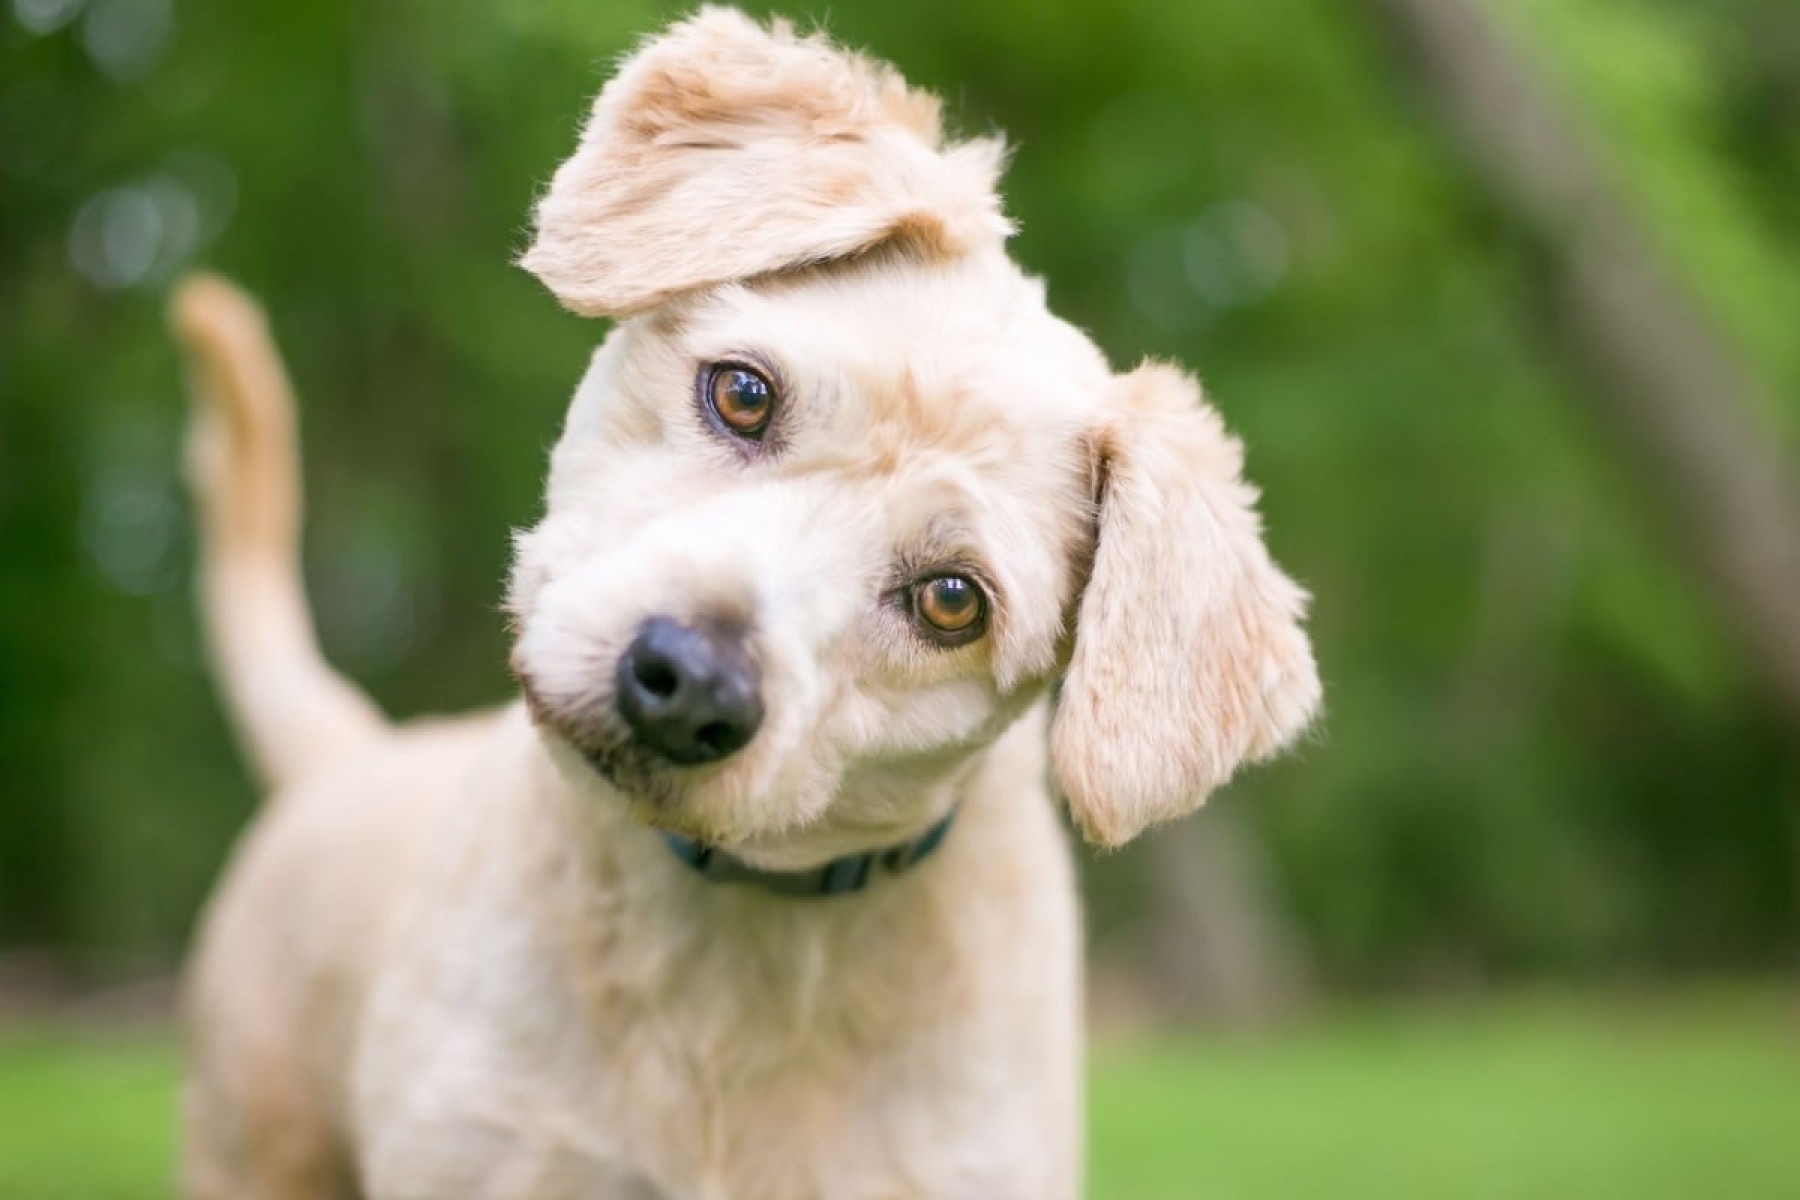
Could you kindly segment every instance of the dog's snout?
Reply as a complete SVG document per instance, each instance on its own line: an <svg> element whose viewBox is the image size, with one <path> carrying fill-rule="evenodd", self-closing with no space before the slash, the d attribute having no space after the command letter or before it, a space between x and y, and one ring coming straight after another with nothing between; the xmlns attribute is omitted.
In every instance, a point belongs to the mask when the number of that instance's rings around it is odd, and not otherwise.
<svg viewBox="0 0 1800 1200"><path fill-rule="evenodd" d="M616 678L617 710L641 746L678 765L696 765L724 759L746 745L756 733L763 716L759 669L749 655L742 634L717 626L689 627L666 617L653 617L642 626L619 660Z"/></svg>

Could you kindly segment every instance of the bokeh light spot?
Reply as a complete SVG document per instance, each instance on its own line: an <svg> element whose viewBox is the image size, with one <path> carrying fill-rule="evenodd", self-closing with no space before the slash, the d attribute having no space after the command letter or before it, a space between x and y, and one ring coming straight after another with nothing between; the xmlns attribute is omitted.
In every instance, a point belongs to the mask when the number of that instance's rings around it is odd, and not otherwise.
<svg viewBox="0 0 1800 1200"><path fill-rule="evenodd" d="M16 23L29 32L38 35L46 35L68 24L78 15L85 0L13 0L12 7Z"/></svg>

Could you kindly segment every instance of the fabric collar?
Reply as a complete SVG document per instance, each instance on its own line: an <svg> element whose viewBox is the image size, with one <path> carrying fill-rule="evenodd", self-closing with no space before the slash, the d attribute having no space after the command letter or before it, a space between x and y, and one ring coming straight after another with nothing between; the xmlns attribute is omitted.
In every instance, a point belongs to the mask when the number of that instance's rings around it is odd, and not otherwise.
<svg viewBox="0 0 1800 1200"><path fill-rule="evenodd" d="M861 892L874 875L877 864L893 874L904 873L929 856L939 847L956 815L954 809L916 839L886 849L845 856L805 871L770 871L756 868L725 852L666 830L661 833L671 852L711 882L750 884L777 894L792 896L830 896Z"/></svg>

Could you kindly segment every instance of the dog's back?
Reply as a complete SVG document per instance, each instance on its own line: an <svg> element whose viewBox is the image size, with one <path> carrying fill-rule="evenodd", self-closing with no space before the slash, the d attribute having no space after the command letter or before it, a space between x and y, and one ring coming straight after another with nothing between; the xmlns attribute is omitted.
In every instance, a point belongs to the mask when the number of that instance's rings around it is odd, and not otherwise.
<svg viewBox="0 0 1800 1200"><path fill-rule="evenodd" d="M207 912L185 983L183 1005L188 1037L189 1073L185 1096L184 1188L198 1200L241 1200L244 1179L285 1179L296 1197L352 1196L348 1076L368 989L410 895L456 780L492 740L480 735L499 715L485 715L410 727L366 743L283 790L261 812L237 849Z"/></svg>

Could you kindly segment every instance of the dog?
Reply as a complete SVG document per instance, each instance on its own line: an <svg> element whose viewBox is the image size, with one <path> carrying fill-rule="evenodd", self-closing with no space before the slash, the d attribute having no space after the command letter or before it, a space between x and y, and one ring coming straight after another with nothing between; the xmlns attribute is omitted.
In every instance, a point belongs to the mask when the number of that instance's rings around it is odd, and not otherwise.
<svg viewBox="0 0 1800 1200"><path fill-rule="evenodd" d="M1110 847L1197 806L1242 764L1271 756L1302 734L1321 702L1300 589L1269 558L1235 442L1190 376L1164 364L1117 374L1007 255L999 140L948 141L934 100L873 60L711 7L642 44L618 69L540 202L523 264L568 309L614 320L579 385L550 461L544 518L518 537L507 597L520 699L492 712L394 727L320 657L301 590L293 401L258 307L217 277L185 281L171 302L197 400L189 454L201 529L201 611L229 711L272 797L237 850L204 919L183 995L188 1046L182 1188L195 1200L810 1200L1067 1200L1082 1186L1080 945L1071 856L1050 777L1087 840Z"/></svg>

